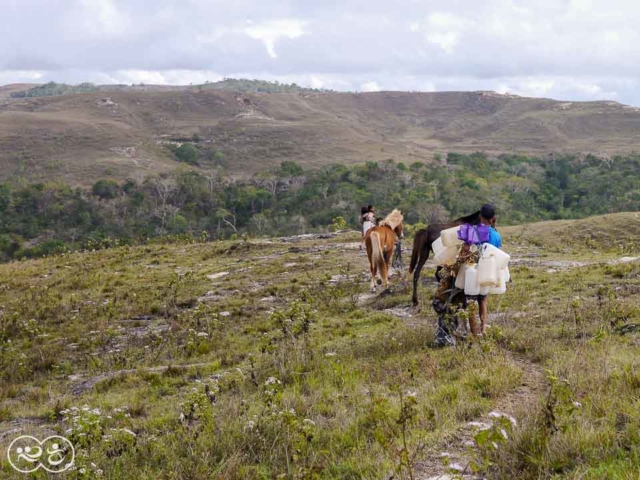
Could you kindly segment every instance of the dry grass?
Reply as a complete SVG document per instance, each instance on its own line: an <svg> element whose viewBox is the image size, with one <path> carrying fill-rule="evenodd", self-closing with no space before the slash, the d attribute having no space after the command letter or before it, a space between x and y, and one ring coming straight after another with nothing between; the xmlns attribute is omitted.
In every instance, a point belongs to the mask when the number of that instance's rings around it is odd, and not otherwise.
<svg viewBox="0 0 640 480"><path fill-rule="evenodd" d="M207 145L214 145L226 155L233 175L247 175L290 159L308 167L318 167L332 163L350 164L390 159L411 163L415 161L432 162L435 153L485 151L489 153L520 152L546 155L551 152L627 153L638 150L637 131L640 113L611 102L574 102L569 104L543 99L531 99L478 92L462 93L405 93L401 92L297 94L242 94L229 91L202 91L186 88L180 91L138 91L104 92L44 98L0 100L0 179L60 179L73 184L88 184L99 178L123 178L165 171L176 165L156 142L160 139L190 136L197 132ZM114 149L134 146L135 154L128 156L118 154ZM110 97L118 106L100 106L100 99Z"/></svg>
<svg viewBox="0 0 640 480"><path fill-rule="evenodd" d="M528 253L548 254L512 269L513 282L506 296L490 298L491 325L488 339L442 350L430 347L435 317L429 306L427 288L423 288L423 310L409 311L410 293L396 277L392 295L359 302L358 297L367 290L366 258L357 251L358 234L343 234L329 240L223 242L122 248L0 265L0 363L3 378L0 389L0 447L19 433L59 432L71 437L80 453L77 465L88 473L73 472L69 478L96 478L98 468L109 479L158 478L387 478L395 469L398 477L410 477L409 465L440 461L438 454L459 438L469 421L482 419L494 408L509 408L522 384L534 374L546 379L544 385L525 392L527 409L513 409L519 423L495 449L482 442L466 456L490 478L632 478L637 469L638 382L635 333L622 334L624 325L639 323L640 278L637 263L548 268L544 262L555 257L549 250L559 231L571 231L572 223L530 225L526 235L506 228L505 246L521 258ZM620 256L614 247L597 255L581 246L563 254L563 259L614 260ZM594 222L620 226L629 220L631 214L598 218ZM0 469L4 478L19 478L5 462ZM72 412L84 405L100 409L100 414Z"/></svg>

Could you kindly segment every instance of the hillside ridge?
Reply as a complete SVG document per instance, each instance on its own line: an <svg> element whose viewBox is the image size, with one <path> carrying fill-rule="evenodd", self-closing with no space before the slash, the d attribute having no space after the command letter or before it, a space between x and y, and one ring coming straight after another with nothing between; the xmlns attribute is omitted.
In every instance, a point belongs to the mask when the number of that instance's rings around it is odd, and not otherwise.
<svg viewBox="0 0 640 480"><path fill-rule="evenodd" d="M224 156L231 175L247 176L287 160L312 168L338 163L352 164L391 159L398 161L431 163L445 153L483 151L490 155L521 153L538 155L591 153L602 156L631 153L640 149L640 109L608 101L586 102L567 102L487 92L399 92L345 93L329 92L259 93L185 86L182 90L154 91L142 90L104 91L36 98L9 98L7 93L23 86L0 87L0 181L62 180L72 184L88 184L100 178L125 179L170 171L180 166L166 146L167 142L193 138L197 148L212 148ZM201 159L196 169L210 169L213 165Z"/></svg>

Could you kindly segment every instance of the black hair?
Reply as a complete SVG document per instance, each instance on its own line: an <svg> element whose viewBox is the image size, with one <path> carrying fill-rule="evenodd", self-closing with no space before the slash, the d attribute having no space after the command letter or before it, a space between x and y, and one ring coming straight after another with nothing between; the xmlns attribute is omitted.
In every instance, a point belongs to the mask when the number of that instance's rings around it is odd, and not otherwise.
<svg viewBox="0 0 640 480"><path fill-rule="evenodd" d="M368 205L367 210L368 212L372 211L374 207L372 206L374 205Z"/></svg>
<svg viewBox="0 0 640 480"><path fill-rule="evenodd" d="M362 206L361 210L361 214L363 215L367 213L368 211L368 207L364 206Z"/></svg>
<svg viewBox="0 0 640 480"><path fill-rule="evenodd" d="M487 220L490 220L495 217L495 209L493 205L491 204L483 204L481 208L480 213L483 218Z"/></svg>

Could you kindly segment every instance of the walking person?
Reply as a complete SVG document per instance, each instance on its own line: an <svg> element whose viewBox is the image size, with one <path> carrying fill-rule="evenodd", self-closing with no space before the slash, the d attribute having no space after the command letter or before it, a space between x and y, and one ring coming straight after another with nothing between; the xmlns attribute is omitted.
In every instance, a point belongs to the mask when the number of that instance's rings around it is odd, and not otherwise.
<svg viewBox="0 0 640 480"><path fill-rule="evenodd" d="M375 212L375 208L371 205L366 206L368 207L363 207L362 211L364 212L362 215L362 237L361 250L363 249L364 241L367 231L376 225Z"/></svg>
<svg viewBox="0 0 640 480"><path fill-rule="evenodd" d="M439 283L432 305L438 316L438 325L435 337L435 342L437 346L455 345L459 321L459 314L462 310L467 312L470 332L474 337L485 334L487 317L487 294L467 295L462 287L455 287L455 282L461 267L477 264L480 258L482 245L488 243L497 248L502 248L502 238L495 228L496 221L494 205L484 204L480 210L461 225L458 237L464 243L460 246L454 262L440 266Z"/></svg>
<svg viewBox="0 0 640 480"><path fill-rule="evenodd" d="M480 215L480 224L488 227L489 231L488 240L482 243L488 243L497 248L502 248L502 240L501 236L495 228L496 221L495 210L494 206L491 204L485 204L481 206ZM487 309L487 295L478 295L477 300L479 311L481 324L479 333L484 336L486 332L486 322L488 314ZM477 327L471 324L471 317L470 320L470 325L472 325L472 333L477 334ZM473 322L475 323L475 318L473 318Z"/></svg>
<svg viewBox="0 0 640 480"><path fill-rule="evenodd" d="M361 235L362 237L361 242L359 247L360 251L363 251L364 247L364 239L366 232L364 228L365 216L367 215L368 211L368 207L366 206L362 206L361 211L360 217L359 218L359 222L361 226Z"/></svg>
<svg viewBox="0 0 640 480"><path fill-rule="evenodd" d="M375 210L372 205L368 205L367 210L363 217L363 237L370 228L376 226L377 222L375 216Z"/></svg>

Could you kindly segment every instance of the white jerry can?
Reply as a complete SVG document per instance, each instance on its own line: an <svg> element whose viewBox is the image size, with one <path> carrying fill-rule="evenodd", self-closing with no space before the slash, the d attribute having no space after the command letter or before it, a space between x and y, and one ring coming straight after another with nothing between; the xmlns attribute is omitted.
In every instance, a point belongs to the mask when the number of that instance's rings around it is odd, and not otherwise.
<svg viewBox="0 0 640 480"><path fill-rule="evenodd" d="M466 295L478 295L480 292L480 286L477 280L478 268L474 265L468 265L465 271L465 281L464 290Z"/></svg>
<svg viewBox="0 0 640 480"><path fill-rule="evenodd" d="M468 265L466 264L462 264L459 269L456 278L455 282L455 286L456 288L464 290L465 289L465 285L466 271L468 267Z"/></svg>
<svg viewBox="0 0 640 480"><path fill-rule="evenodd" d="M432 243L432 249L434 253L435 257L436 256L447 247L443 246L442 239L443 238L439 237Z"/></svg>
<svg viewBox="0 0 640 480"><path fill-rule="evenodd" d="M495 286L499 280L498 275L497 262L494 256L489 256L487 257L483 256L480 260L478 265L478 269L477 280L481 287L491 286Z"/></svg>
<svg viewBox="0 0 640 480"><path fill-rule="evenodd" d="M452 247L461 245L463 242L458 239L458 233L460 226L455 227L451 228L441 231L440 237L442 240L442 244L446 247Z"/></svg>
<svg viewBox="0 0 640 480"><path fill-rule="evenodd" d="M497 295L504 294L506 291L506 286L507 270L505 269L501 269L500 272L500 277L498 285L490 288L488 293Z"/></svg>
<svg viewBox="0 0 640 480"><path fill-rule="evenodd" d="M443 265L450 264L454 262L460 248L456 246L457 247L449 247L445 248L435 255L434 262L438 265Z"/></svg>
<svg viewBox="0 0 640 480"><path fill-rule="evenodd" d="M482 258L493 256L496 260L496 265L498 269L502 269L507 267L510 259L510 255L498 248L488 243L482 245Z"/></svg>

